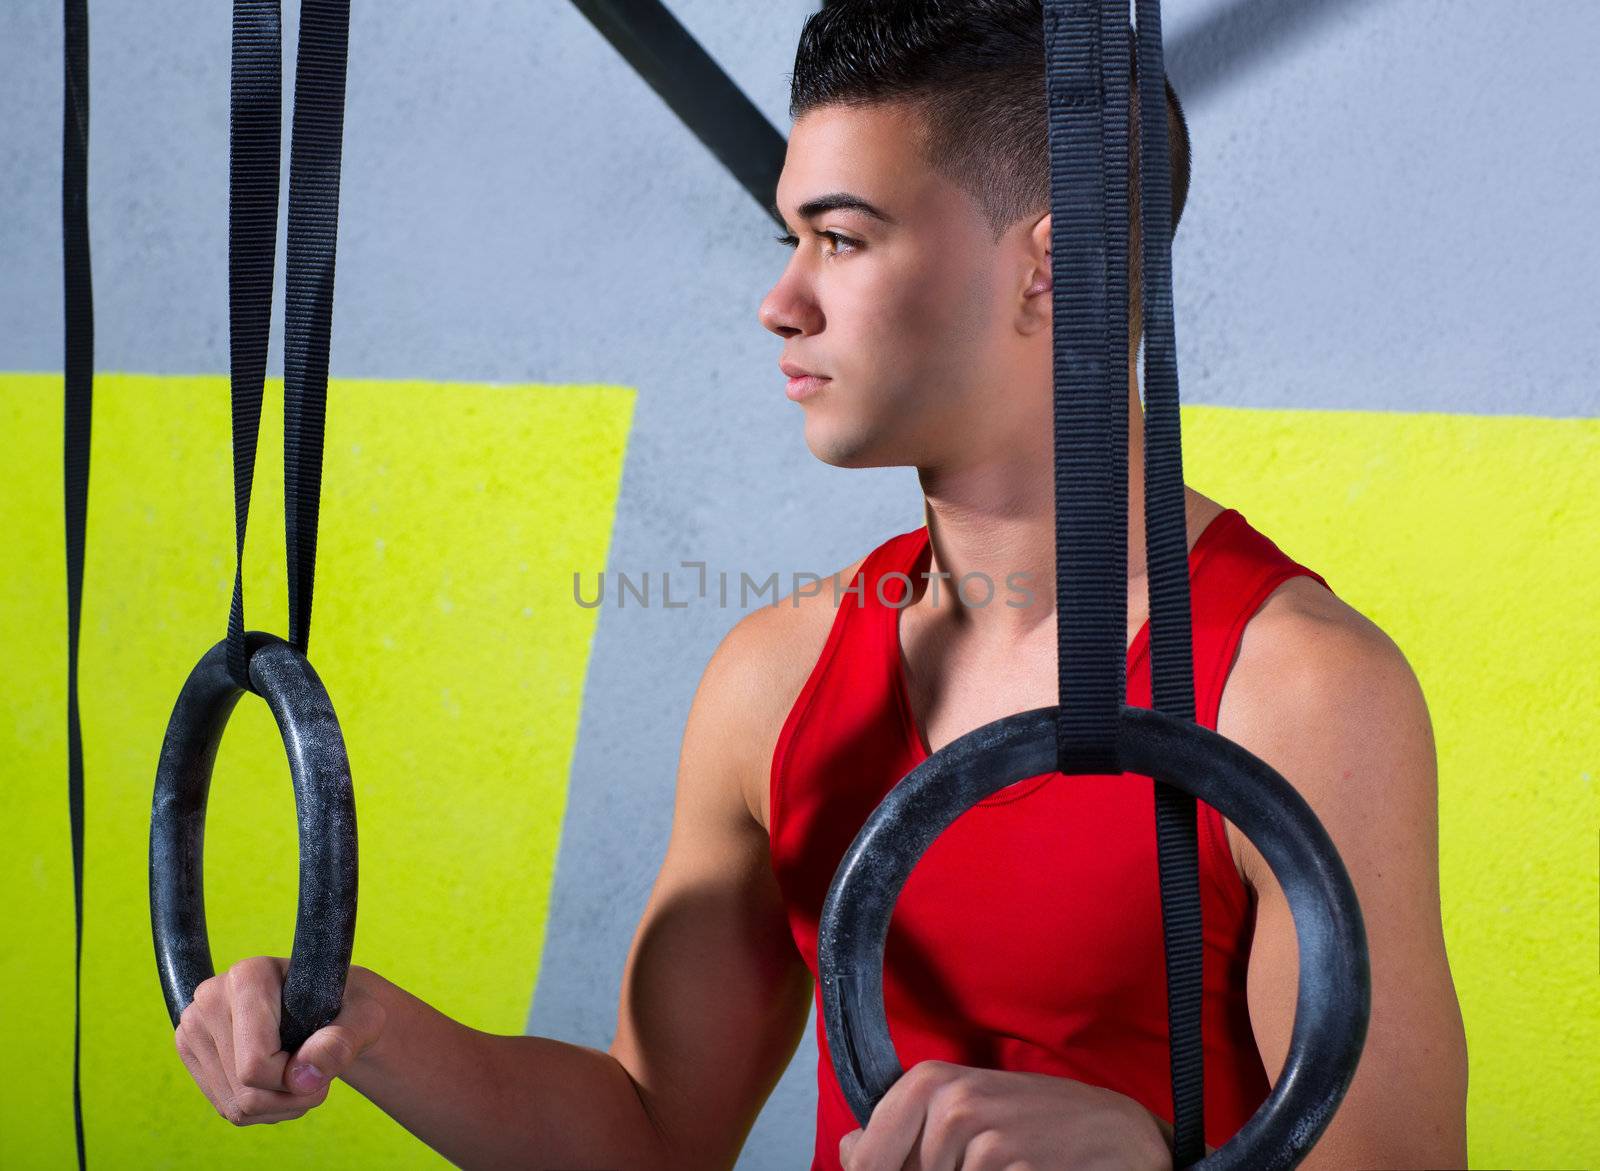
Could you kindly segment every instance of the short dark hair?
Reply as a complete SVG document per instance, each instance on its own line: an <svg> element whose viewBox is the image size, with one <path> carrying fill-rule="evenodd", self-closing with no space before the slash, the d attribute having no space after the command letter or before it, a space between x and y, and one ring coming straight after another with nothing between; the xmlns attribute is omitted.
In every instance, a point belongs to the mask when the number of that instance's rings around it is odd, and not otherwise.
<svg viewBox="0 0 1600 1171"><path fill-rule="evenodd" d="M919 113L924 130L921 149L930 166L972 195L997 240L1023 216L1041 216L1049 210L1049 166L1042 0L826 0L802 28L791 81L790 118L830 105L861 106L902 101ZM1142 332L1141 249L1139 228L1137 88L1130 88L1129 350L1134 352ZM1169 83L1166 91L1173 229L1180 219L1189 183L1189 141L1181 109Z"/></svg>

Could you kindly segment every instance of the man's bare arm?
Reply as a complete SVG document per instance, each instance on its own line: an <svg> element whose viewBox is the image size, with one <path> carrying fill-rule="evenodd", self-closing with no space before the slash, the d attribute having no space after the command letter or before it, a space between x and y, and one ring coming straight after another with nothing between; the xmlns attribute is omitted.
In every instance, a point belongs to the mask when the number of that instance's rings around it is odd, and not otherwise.
<svg viewBox="0 0 1600 1171"><path fill-rule="evenodd" d="M673 829L663 863L630 949L623 980L617 1034L609 1052L535 1036L497 1036L470 1029L372 973L360 973L388 1014L380 1041L357 1062L344 1079L443 1156L463 1167L627 1168L654 1171L731 1167L760 1109L790 1060L808 1018L813 982L793 943L768 857L766 834L746 805L744 783L770 753L781 696L771 672L775 614L759 610L730 631L706 668L688 717L679 764Z"/></svg>
<svg viewBox="0 0 1600 1171"><path fill-rule="evenodd" d="M745 617L726 637L709 662L690 710L684 735L673 826L662 868L643 913L625 965L616 1036L609 1051L628 1070L667 1142L670 1167L696 1171L732 1167L761 1108L791 1059L807 1022L815 986L795 945L770 859L767 831L753 816L745 794L752 783L765 785L776 735L799 684L787 679L794 656L792 611L762 608Z"/></svg>
<svg viewBox="0 0 1600 1171"><path fill-rule="evenodd" d="M350 976L383 1005L386 1019L378 1043L361 1055L342 1078L421 1141L462 1168L654 1168L663 1166L661 1143L627 1074L614 1058L596 1049L536 1036L491 1034L468 1027L369 970L352 968Z"/></svg>
<svg viewBox="0 0 1600 1171"><path fill-rule="evenodd" d="M1467 1060L1463 1026L1444 945L1439 902L1435 747L1426 703L1410 665L1386 634L1353 611L1312 616L1288 610L1275 629L1253 623L1225 695L1218 728L1277 769L1307 801L1328 832L1354 883L1368 937L1373 1003L1368 1034L1355 1079L1326 1132L1303 1166L1310 1171L1363 1167L1464 1167ZM1244 849L1246 872L1257 894L1256 926L1247 973L1251 1022L1268 1074L1275 1083L1287 1053L1297 992L1297 940L1286 900L1258 851Z"/></svg>

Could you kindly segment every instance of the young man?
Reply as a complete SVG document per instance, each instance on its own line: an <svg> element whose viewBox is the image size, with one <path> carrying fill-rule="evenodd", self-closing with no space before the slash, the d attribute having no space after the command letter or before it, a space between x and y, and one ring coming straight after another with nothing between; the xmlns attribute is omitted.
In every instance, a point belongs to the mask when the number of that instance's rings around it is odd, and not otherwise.
<svg viewBox="0 0 1600 1171"><path fill-rule="evenodd" d="M177 1032L178 1051L218 1110L239 1124L296 1117L324 1100L327 1077L341 1076L432 1147L463 1166L728 1168L795 1049L813 1002L817 913L839 858L883 793L923 757L974 727L1057 700L1051 421L1051 243L1039 0L895 3L842 0L807 21L792 82L795 123L777 196L795 254L760 308L760 321L785 341L781 361L815 455L836 467L915 465L926 500L926 527L891 538L813 593L746 616L707 664L686 725L670 845L626 962L616 1038L607 1053L542 1038L492 1036L463 1027L370 971L354 967L341 1017L291 1056L276 1051L281 958L257 957L202 985ZM1049 775L1020 782L965 814L929 851L900 898L886 956L885 1003L905 1073L860 1131L839 1094L822 1032L815 1170L1169 1167L1170 1086L1152 804L1148 783ZM1369 936L1373 992L1370 1031L1357 1077L1306 1168L1465 1166L1465 1041L1442 938L1438 899L1435 763L1428 713L1415 677L1393 642L1229 508L1187 491L1199 719L1273 765L1299 789L1329 832L1355 883ZM1281 890L1251 844L1202 805L1207 1145L1221 1146L1261 1103L1287 1052L1296 995L1296 936ZM1137 297L1129 355L1129 703L1149 706ZM302 1091L298 1071L310 1063L324 1076Z"/></svg>

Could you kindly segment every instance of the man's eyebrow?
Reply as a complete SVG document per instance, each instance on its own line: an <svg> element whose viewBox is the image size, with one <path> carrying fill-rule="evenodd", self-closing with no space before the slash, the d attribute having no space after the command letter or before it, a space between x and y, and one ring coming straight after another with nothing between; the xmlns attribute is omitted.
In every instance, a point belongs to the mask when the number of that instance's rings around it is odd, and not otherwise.
<svg viewBox="0 0 1600 1171"><path fill-rule="evenodd" d="M846 192L834 192L810 200L800 206L798 212L801 219L809 220L828 211L851 210L862 212L887 224L897 223L892 217L862 197ZM781 222L785 217L775 203L770 211Z"/></svg>

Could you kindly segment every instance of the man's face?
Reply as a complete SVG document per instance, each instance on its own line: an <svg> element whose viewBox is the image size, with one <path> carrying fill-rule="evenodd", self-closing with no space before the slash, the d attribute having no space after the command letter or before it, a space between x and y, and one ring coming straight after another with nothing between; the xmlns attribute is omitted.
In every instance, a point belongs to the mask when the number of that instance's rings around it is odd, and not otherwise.
<svg viewBox="0 0 1600 1171"><path fill-rule="evenodd" d="M838 467L940 464L982 424L984 399L1004 392L996 383L1017 362L1015 319L1029 225L1021 221L997 245L977 206L964 191L927 167L918 145L919 115L904 105L882 104L859 108L821 107L802 116L793 127L778 190L778 207L797 242L793 256L758 310L762 324L785 340L781 362L827 378L798 401L805 413L806 441L815 456ZM842 194L857 198L883 214L843 206L806 213L806 205Z"/></svg>

